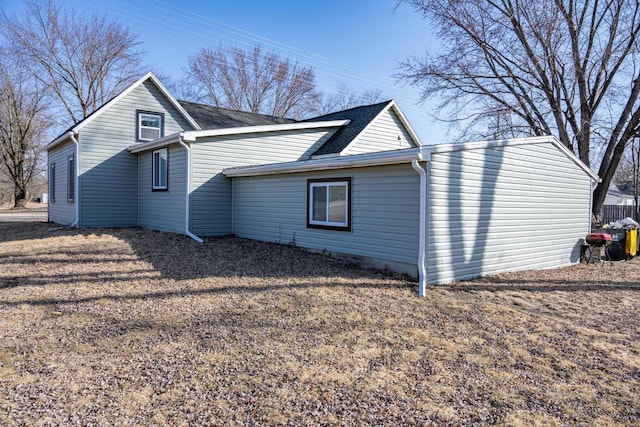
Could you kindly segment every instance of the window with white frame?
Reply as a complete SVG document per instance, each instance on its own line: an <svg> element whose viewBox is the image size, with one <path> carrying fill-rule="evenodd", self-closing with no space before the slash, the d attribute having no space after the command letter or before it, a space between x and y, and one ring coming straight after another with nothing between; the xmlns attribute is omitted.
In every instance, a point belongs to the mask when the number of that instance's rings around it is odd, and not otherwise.
<svg viewBox="0 0 640 427"><path fill-rule="evenodd" d="M55 178L55 163L51 163L50 165L49 174L49 202L51 203L55 203L55 189L56 185Z"/></svg>
<svg viewBox="0 0 640 427"><path fill-rule="evenodd" d="M324 228L338 230L351 231L351 178L333 178L331 179L318 179L308 180L307 184L308 188L308 205L307 226L311 228Z"/></svg>
<svg viewBox="0 0 640 427"><path fill-rule="evenodd" d="M140 141L149 141L154 140L163 136L164 116L160 113L147 112L143 111L137 111L137 139Z"/></svg>
<svg viewBox="0 0 640 427"><path fill-rule="evenodd" d="M75 190L75 156L71 154L68 158L67 181L67 202L74 202Z"/></svg>
<svg viewBox="0 0 640 427"><path fill-rule="evenodd" d="M168 190L168 152L167 148L161 148L163 149L156 150L152 152L152 190Z"/></svg>

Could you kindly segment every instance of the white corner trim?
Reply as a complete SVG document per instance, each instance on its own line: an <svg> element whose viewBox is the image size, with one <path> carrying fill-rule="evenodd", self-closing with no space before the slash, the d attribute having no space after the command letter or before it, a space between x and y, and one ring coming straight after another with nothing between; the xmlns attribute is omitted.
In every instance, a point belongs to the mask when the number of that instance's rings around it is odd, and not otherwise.
<svg viewBox="0 0 640 427"><path fill-rule="evenodd" d="M194 142L197 138L208 137L233 135L244 134L295 130L312 129L319 129L346 126L351 120L335 120L333 121L307 122L254 126L248 126L206 130L188 131L184 131L184 141Z"/></svg>

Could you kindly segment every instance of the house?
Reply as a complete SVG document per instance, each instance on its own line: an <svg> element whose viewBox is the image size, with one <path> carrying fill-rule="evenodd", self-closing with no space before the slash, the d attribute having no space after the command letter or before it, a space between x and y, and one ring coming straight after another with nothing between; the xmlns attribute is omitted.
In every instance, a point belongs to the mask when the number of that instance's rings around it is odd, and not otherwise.
<svg viewBox="0 0 640 427"><path fill-rule="evenodd" d="M355 108L299 122L177 101L151 72L47 145L50 186L49 220L78 227L137 226L185 234L201 242L201 237L233 234L250 239L291 244L352 259L363 264L404 272L419 277L422 294L426 283L439 284L507 270L559 267L579 261L581 240L590 228L590 195L597 176L553 137L428 146L423 146L394 100Z"/></svg>
<svg viewBox="0 0 640 427"><path fill-rule="evenodd" d="M604 202L604 205L616 205L631 206L635 205L635 201L633 192L633 188L621 188L621 186L615 183L611 183Z"/></svg>

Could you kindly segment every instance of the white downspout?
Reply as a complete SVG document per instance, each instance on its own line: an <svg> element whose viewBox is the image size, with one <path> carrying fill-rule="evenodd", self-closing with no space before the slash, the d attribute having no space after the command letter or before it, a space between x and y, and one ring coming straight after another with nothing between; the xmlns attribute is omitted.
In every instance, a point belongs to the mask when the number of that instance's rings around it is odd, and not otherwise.
<svg viewBox="0 0 640 427"><path fill-rule="evenodd" d="M419 297L424 297L425 295L427 280L426 245L426 171L419 163L423 158L421 152L416 159L412 159L411 163L413 168L420 176L420 190L419 229L419 251L418 255L419 291Z"/></svg>
<svg viewBox="0 0 640 427"><path fill-rule="evenodd" d="M186 149L187 153L187 178L186 199L185 204L186 208L185 213L185 234L193 239L199 243L203 243L202 239L191 232L189 228L190 218L190 203L191 181L191 170L192 166L191 157L191 151L189 146L183 142L183 133L181 133L177 142Z"/></svg>
<svg viewBox="0 0 640 427"><path fill-rule="evenodd" d="M68 227L76 227L79 223L79 209L80 205L79 194L79 164L80 166L79 157L79 144L73 132L69 131L69 135L71 140L75 145L76 150L75 155L74 163L75 171L74 199L75 209L75 221Z"/></svg>

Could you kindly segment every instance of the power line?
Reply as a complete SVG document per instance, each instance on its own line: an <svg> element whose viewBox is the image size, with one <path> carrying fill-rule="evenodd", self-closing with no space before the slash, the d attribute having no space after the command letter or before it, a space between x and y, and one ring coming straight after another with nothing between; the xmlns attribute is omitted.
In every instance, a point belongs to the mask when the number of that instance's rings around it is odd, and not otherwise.
<svg viewBox="0 0 640 427"><path fill-rule="evenodd" d="M336 63L322 56L307 52L303 50L217 21L200 14L172 6L174 10L164 7L161 11L172 15L161 14L162 19L153 18L144 13L144 8L140 6L144 1L132 4L117 6L118 0L109 2L93 1L93 5L99 4L105 9L115 11L124 16L139 18L135 26L154 30L158 28L152 24L160 25L164 29L168 29L178 37L170 38L177 41L186 34L197 36L199 40L203 40L200 47L206 47L207 40L215 40L228 49L232 46L241 46L252 47L258 44L270 51L288 56L295 52L294 58L302 65L313 67L316 74L326 76L337 82L345 81L355 83L361 86L371 85L384 91L392 90L396 94L414 98L415 93L407 88L397 86L392 78L369 72L364 72L351 65ZM173 51L184 54L185 50L182 42L170 42L173 46ZM190 23L203 24L212 24L204 29L197 25L189 25ZM150 2L167 5L159 0L151 0ZM182 22L178 26L173 22ZM157 13L159 8L154 8Z"/></svg>
<svg viewBox="0 0 640 427"><path fill-rule="evenodd" d="M364 90L373 89L381 90L385 95L395 98L405 113L417 117L426 118L425 110L417 105L417 90L398 84L393 78L369 71L365 72L352 65L336 62L315 53L225 23L193 11L159 0L142 0L132 3L121 0L83 2L71 0L77 10L95 13L107 13L116 17L121 21L136 21L132 26L134 31L141 28L151 33L161 30L166 37L163 41L163 48L172 56L184 58L183 66L187 65L187 55L189 47L205 48L210 47L214 49L221 47L228 52L237 47L248 51L259 44L265 53L270 52L290 58L302 66L313 68L317 79L316 83L324 82L321 88L325 93L334 94L339 84L344 83ZM155 12L152 16L146 12L151 7ZM142 42L153 42L147 39Z"/></svg>

